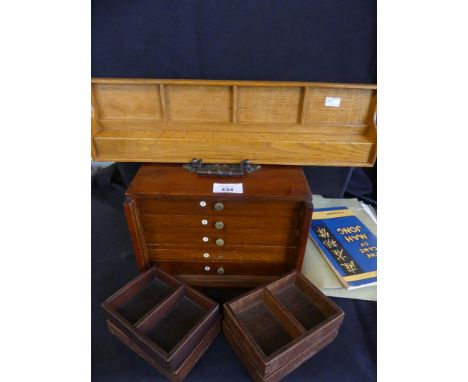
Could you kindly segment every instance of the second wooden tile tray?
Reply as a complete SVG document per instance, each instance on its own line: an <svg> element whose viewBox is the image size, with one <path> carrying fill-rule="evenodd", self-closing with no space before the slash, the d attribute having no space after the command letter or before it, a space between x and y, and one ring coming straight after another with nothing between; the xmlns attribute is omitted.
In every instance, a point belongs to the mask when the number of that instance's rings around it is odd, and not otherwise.
<svg viewBox="0 0 468 382"><path fill-rule="evenodd" d="M285 376L332 341L336 336L344 314L331 300L324 295L314 286L299 271L293 271L284 277L264 287L259 288L224 305L224 312L223 331L234 349L254 378L260 381L275 381Z"/></svg>

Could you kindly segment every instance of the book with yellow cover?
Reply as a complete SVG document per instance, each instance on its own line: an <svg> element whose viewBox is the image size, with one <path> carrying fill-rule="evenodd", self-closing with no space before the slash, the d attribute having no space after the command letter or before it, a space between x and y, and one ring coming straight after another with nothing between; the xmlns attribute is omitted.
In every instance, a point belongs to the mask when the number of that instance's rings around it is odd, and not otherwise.
<svg viewBox="0 0 468 382"><path fill-rule="evenodd" d="M310 235L314 243L318 248L340 281L346 289L351 289L377 284L377 238L353 213L349 208L340 206L316 209L313 214Z"/></svg>

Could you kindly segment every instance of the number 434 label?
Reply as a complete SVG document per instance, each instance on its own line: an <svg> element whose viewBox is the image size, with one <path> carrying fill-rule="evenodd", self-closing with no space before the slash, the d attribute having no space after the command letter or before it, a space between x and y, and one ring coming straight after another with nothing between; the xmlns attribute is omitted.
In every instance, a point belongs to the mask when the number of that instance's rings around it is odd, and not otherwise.
<svg viewBox="0 0 468 382"><path fill-rule="evenodd" d="M213 193L229 193L242 194L243 192L243 184L241 183L230 184L224 183L213 183Z"/></svg>

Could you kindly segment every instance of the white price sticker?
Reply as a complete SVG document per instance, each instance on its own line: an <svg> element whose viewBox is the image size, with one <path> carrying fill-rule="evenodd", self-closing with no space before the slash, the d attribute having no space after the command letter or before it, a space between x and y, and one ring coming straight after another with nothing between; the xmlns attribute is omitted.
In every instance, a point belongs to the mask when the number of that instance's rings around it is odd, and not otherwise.
<svg viewBox="0 0 468 382"><path fill-rule="evenodd" d="M213 193L229 193L242 194L243 192L243 184L241 183L232 184L222 183L214 183L213 186Z"/></svg>
<svg viewBox="0 0 468 382"><path fill-rule="evenodd" d="M338 107L340 106L341 98L330 97L326 97L325 102L325 106L330 107Z"/></svg>

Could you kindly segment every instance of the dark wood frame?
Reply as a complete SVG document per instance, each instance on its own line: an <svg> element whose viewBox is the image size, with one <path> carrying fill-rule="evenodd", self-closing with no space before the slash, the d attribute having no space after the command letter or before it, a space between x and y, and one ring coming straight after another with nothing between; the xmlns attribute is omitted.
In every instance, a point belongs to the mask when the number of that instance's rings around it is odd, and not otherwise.
<svg viewBox="0 0 468 382"><path fill-rule="evenodd" d="M167 273L157 268L152 268L137 277L106 300L102 305L108 317L108 326L111 333L137 353L154 367L173 381L181 381L188 373L220 331L220 317L218 304L194 289L183 284ZM145 334L156 323L167 315L182 298L186 298L201 308L205 313L181 338L176 340L175 344L169 352L165 350ZM120 308L130 301L148 286L153 279L158 279L172 290L167 295L151 306L147 310L136 322L132 322L122 314Z"/></svg>
<svg viewBox="0 0 468 382"><path fill-rule="evenodd" d="M299 271L293 271L280 279L266 286L258 288L234 300L224 304L224 311L223 332L233 348L256 381L276 381L288 374L331 342L336 336L344 316L343 311L310 282ZM252 328L247 327L240 315L242 311L254 308L257 303L264 304L271 314L292 339L268 355L264 351L251 332ZM292 312L291 309L306 309L298 305L298 301L294 299L288 300L286 305L277 296L278 291L286 290L290 286L298 289L321 315L318 323L307 329ZM258 328L269 324L259 320ZM276 340L274 333L270 333L271 342Z"/></svg>
<svg viewBox="0 0 468 382"><path fill-rule="evenodd" d="M150 266L147 255L146 250L146 246L144 243L144 235L142 234L141 227L138 217L138 212L135 200L127 196L124 203L124 209L127 222L134 250L134 252L138 267L141 272L148 270Z"/></svg>
<svg viewBox="0 0 468 382"><path fill-rule="evenodd" d="M114 336L136 353L146 362L155 369L170 380L174 382L180 382L184 380L191 370L211 344L220 331L220 323L219 321L211 328L207 334L177 369L173 370L168 370L162 367L159 363L155 361L151 354L145 351L143 347L136 342L131 340L124 332L117 328L111 321L107 320L108 329Z"/></svg>

